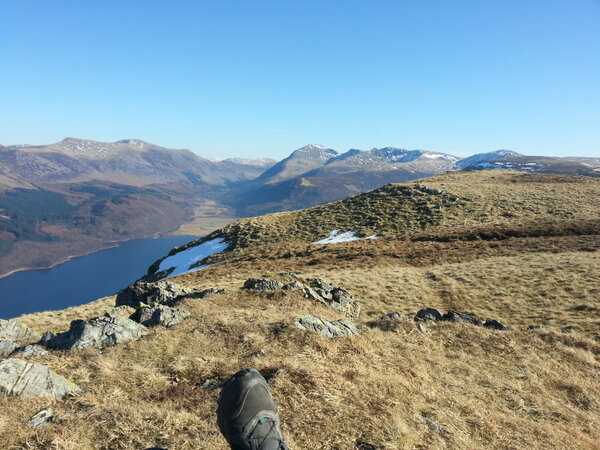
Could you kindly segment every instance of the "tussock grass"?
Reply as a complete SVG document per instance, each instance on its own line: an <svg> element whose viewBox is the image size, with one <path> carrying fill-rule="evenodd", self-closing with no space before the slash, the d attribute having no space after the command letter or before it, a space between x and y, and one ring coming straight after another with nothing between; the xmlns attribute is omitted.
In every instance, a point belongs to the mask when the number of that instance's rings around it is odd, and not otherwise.
<svg viewBox="0 0 600 450"><path fill-rule="evenodd" d="M492 172L467 173L436 176L423 183L465 199L453 215L445 211L438 222L421 227L418 216L401 234L391 233L384 238L326 246L309 245L305 237L340 227L323 218L330 210L314 209L243 220L224 229L223 234L237 231L246 244L226 253L213 267L172 279L190 288L228 288L228 292L182 303L193 315L173 329L155 328L142 340L99 351L52 352L49 356L35 358L79 384L86 392L63 402L40 399L0 398L0 441L7 448L105 449L163 447L174 449L227 449L217 429L215 411L218 391L200 388L207 379L223 380L242 367L253 367L276 376L273 387L291 449L352 449L359 440L383 449L441 448L478 449L598 448L600 437L600 337L600 231L598 227L597 180ZM288 326L261 327L278 321L288 325L301 315L310 314L330 320L342 318L333 310L303 298L298 292L255 293L239 290L246 278L270 276L282 271L294 271L303 277L319 277L347 288L363 305L362 316L356 321L362 334L356 338L331 340ZM393 311L410 316L425 306L471 313L483 319L498 319L511 328L505 333L464 324L444 323L426 324L427 332L420 332L411 320L401 321L395 333L367 326L381 315ZM111 298L63 311L23 316L21 320L39 330L67 328L70 320L98 315L112 305ZM45 405L55 408L56 422L36 432L23 424ZM422 416L443 424L452 436L443 437L430 428ZM342 218L348 205L338 202L332 217ZM406 186L383 187L404 196ZM416 197L397 201L413 208ZM388 198L376 204L384 211ZM364 217L357 208L353 221Z"/></svg>
<svg viewBox="0 0 600 450"><path fill-rule="evenodd" d="M174 448L227 448L216 427L214 412L218 390L206 391L198 387L208 378L225 379L240 367L254 366L266 372L279 371L272 388L281 410L286 435L293 448L351 449L358 439L383 448L574 448L593 448L599 437L599 387L596 378L600 343L576 331L567 334L554 330L514 330L506 333L460 324L431 324L426 333L418 332L413 322L403 322L395 333L366 328L364 318L359 321L363 334L358 338L329 341L317 335L290 327L278 332L259 326L263 323L288 322L305 313L332 319L337 317L331 309L310 302L295 293L256 294L233 291L201 301L189 300L184 303L194 316L174 329L154 329L144 340L100 351L60 352L38 359L81 384L87 392L64 402L0 397L0 407L5 411L0 428L0 437L8 446L36 448L145 448L153 445ZM39 408L50 404L55 408L58 422L36 432L21 425ZM422 414L445 425L452 435L451 439L436 434L421 418Z"/></svg>

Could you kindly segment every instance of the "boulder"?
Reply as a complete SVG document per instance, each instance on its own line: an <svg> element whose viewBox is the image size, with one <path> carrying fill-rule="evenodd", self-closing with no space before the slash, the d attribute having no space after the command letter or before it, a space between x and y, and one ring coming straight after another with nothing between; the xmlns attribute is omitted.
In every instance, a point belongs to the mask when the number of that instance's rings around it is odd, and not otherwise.
<svg viewBox="0 0 600 450"><path fill-rule="evenodd" d="M244 282L243 289L251 289L261 291L268 291L279 290L283 289L284 285L280 282L276 280L270 279L258 279L250 278Z"/></svg>
<svg viewBox="0 0 600 450"><path fill-rule="evenodd" d="M10 355L17 347L17 346L13 341L6 339L0 339L0 358L6 357Z"/></svg>
<svg viewBox="0 0 600 450"><path fill-rule="evenodd" d="M508 327L496 320L485 320L487 321L483 322L483 327L491 329L499 330L504 331L508 330Z"/></svg>
<svg viewBox="0 0 600 450"><path fill-rule="evenodd" d="M26 342L33 342L39 340L40 335L20 322L9 320L0 319L0 339L8 339L18 344Z"/></svg>
<svg viewBox="0 0 600 450"><path fill-rule="evenodd" d="M24 358L35 356L45 356L50 353L43 347L35 344L31 344L26 346L20 347L15 350L12 356L16 356Z"/></svg>
<svg viewBox="0 0 600 450"><path fill-rule="evenodd" d="M468 314L458 312L453 310L449 310L448 312L443 315L441 320L445 321L454 322L463 322L475 325L481 326L482 322L474 317Z"/></svg>
<svg viewBox="0 0 600 450"><path fill-rule="evenodd" d="M348 317L356 318L360 316L361 304L355 301L350 293L344 289L337 287L330 291L332 297L332 301L325 300L332 308L342 313Z"/></svg>
<svg viewBox="0 0 600 450"><path fill-rule="evenodd" d="M161 304L172 305L181 297L185 296L189 291L176 283L163 281L150 283L148 282L138 281L118 293L116 300L116 306L127 305L136 308L144 304L148 305L157 304Z"/></svg>
<svg viewBox="0 0 600 450"><path fill-rule="evenodd" d="M70 381L52 371L44 365L37 363L31 363L20 359L12 358L0 362L0 393L7 395L17 395L26 397L45 396L49 396L59 399L70 393L83 392L80 388Z"/></svg>
<svg viewBox="0 0 600 450"><path fill-rule="evenodd" d="M417 312L414 318L415 321L437 321L442 319L442 316L438 310L433 308L423 308Z"/></svg>
<svg viewBox="0 0 600 450"><path fill-rule="evenodd" d="M70 329L66 332L55 334L49 332L45 333L39 343L45 347L52 349L63 350L80 349L90 347L102 348L124 342L138 339L147 332L146 327L134 321L127 318L117 317L97 317L88 321L78 320L72 321Z"/></svg>
<svg viewBox="0 0 600 450"><path fill-rule="evenodd" d="M142 307L133 313L130 318L135 321L147 327L161 325L166 327L170 327L181 322L191 314L187 311L179 308L174 308L164 305L153 305L155 306Z"/></svg>
<svg viewBox="0 0 600 450"><path fill-rule="evenodd" d="M297 320L294 325L302 329L314 331L329 339L337 337L350 337L359 335L358 330L354 323L347 320L328 321L318 318L310 316L306 316Z"/></svg>

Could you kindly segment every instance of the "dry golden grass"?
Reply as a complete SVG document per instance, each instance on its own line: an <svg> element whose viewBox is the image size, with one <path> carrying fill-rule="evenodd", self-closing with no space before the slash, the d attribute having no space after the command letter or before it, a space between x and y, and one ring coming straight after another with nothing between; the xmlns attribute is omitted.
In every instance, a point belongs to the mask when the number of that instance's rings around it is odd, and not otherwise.
<svg viewBox="0 0 600 450"><path fill-rule="evenodd" d="M208 391L199 388L206 379L225 379L242 367L255 367L266 373L279 371L273 387L291 449L352 449L359 440L383 449L455 448L459 449L600 448L600 251L597 197L586 197L600 185L552 177L556 189L531 177L528 184L514 174L478 172L480 177L499 177L505 201L513 201L517 218L500 215L499 198L486 207L412 234L326 246L312 246L292 233L275 244L236 250L212 267L172 279L190 288L228 288L228 293L183 302L192 317L173 329L155 328L139 341L99 351L56 352L36 359L79 384L86 392L61 402L44 399L0 398L0 441L8 448L79 449L125 449L157 446L172 449L226 449L225 442L217 430L215 412L218 390ZM298 292L252 293L239 290L245 278L271 275L283 271L294 271L305 277L317 276L345 287L364 305L358 322L360 337L331 340L291 327L264 327L260 324L282 322L288 325L305 313L328 319L340 318L334 310L302 298ZM403 321L395 332L369 328L369 323L388 311L409 315L426 306L472 313L483 319L497 319L511 327L506 333L463 324L430 323L422 334L411 320ZM97 316L112 305L112 297L68 310L24 316L20 319L39 330L67 328L71 319ZM292 230L298 213L283 214L245 220L244 235L255 239L278 230ZM501 188L478 186L476 175L466 174L463 196L481 194L472 203L482 205ZM24 424L38 409L52 405L57 421L36 432ZM462 186L452 174L427 180L427 185L457 192ZM562 199L555 215L540 210L545 195ZM440 436L423 421L422 415L445 425L452 437ZM568 192L575 193L572 206L567 203ZM543 325L541 329L528 330L529 325ZM477 215L485 209L487 220Z"/></svg>
<svg viewBox="0 0 600 450"><path fill-rule="evenodd" d="M303 299L298 293L252 294L235 290L223 295L213 295L204 300L189 300L184 303L194 316L174 329L153 329L147 338L100 352L94 350L65 353L56 352L39 360L79 383L87 392L62 402L36 399L1 398L0 438L8 448L142 448L160 446L175 449L214 449L227 448L216 427L214 410L218 391L203 391L199 386L208 378L224 379L241 367L254 366L266 372L280 370L273 387L291 447L301 449L351 449L357 441L366 441L380 448L593 448L600 438L600 389L597 379L600 343L576 331L568 334L553 330L513 330L506 333L460 324L428 325L429 331L421 334L410 320L402 324L395 334L366 327L367 316L358 322L364 334L354 339L328 340L292 327L276 332L260 325L281 321L288 323L304 313L331 319L336 318L334 311ZM56 410L57 422L37 432L22 425L37 409L50 405ZM452 435L449 439L436 434L421 418L422 414L445 425Z"/></svg>

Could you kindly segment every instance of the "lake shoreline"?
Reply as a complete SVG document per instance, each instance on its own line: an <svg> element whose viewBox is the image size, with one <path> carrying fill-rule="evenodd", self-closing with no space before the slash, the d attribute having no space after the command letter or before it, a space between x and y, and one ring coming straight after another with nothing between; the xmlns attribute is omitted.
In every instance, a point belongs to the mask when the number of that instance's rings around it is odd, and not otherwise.
<svg viewBox="0 0 600 450"><path fill-rule="evenodd" d="M137 240L150 239L158 239L179 236L184 236L177 234L165 234L167 235L158 234L148 238L136 238L120 241L107 241L105 246L80 254L74 255L70 255L58 261L47 266L37 267L28 267L16 269L4 274L0 275L0 280L20 272L39 270L48 270L77 258L88 256L98 252L118 247L125 243Z"/></svg>
<svg viewBox="0 0 600 450"><path fill-rule="evenodd" d="M7 318L45 311L56 311L83 304L114 294L146 274L150 264L169 253L172 248L184 245L194 239L196 236L169 236L123 241L116 243L105 243L102 249L58 263L47 269L38 269L22 270L0 279L0 318Z"/></svg>

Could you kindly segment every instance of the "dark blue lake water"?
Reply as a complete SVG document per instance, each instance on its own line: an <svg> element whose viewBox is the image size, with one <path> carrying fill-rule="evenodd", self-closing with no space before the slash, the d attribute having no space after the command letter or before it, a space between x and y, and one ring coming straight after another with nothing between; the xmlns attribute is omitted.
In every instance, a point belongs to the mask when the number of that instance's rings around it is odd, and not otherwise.
<svg viewBox="0 0 600 450"><path fill-rule="evenodd" d="M0 318L6 319L29 313L50 310L56 310L86 303L101 297L111 295L145 275L149 266L157 259L167 254L173 247L187 243L196 238L191 236L175 236L166 238L133 240L126 242L116 247L73 259L49 269L23 271L0 279Z"/></svg>

